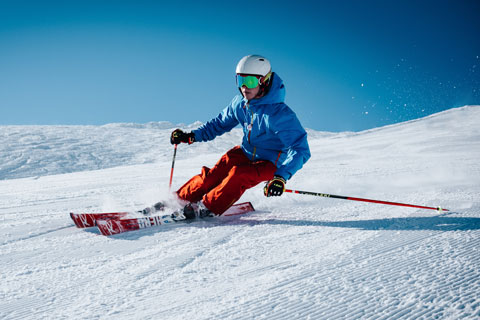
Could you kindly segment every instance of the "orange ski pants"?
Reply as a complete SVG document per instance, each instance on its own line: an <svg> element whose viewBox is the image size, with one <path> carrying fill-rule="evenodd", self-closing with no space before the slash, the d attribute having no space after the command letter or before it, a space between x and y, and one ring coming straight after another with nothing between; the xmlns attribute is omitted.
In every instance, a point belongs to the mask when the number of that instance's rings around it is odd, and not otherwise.
<svg viewBox="0 0 480 320"><path fill-rule="evenodd" d="M197 202L203 199L203 204L212 212L218 215L223 213L240 198L246 190L255 186L261 182L271 180L274 176L277 167L269 161L251 161L245 155L240 146L236 146L223 155L211 170L204 166L201 173L193 177L176 192L180 199L192 202Z"/></svg>

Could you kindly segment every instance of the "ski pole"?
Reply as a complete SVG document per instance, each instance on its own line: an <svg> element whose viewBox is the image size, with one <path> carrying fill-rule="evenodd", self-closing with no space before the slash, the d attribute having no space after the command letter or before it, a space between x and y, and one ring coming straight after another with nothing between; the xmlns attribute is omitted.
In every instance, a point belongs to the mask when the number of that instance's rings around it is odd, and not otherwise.
<svg viewBox="0 0 480 320"><path fill-rule="evenodd" d="M299 194L309 195L321 197L340 199L347 200L367 202L374 203L389 205L409 207L436 210L440 212L444 211L448 211L450 210L439 207L432 207L424 206L409 204L377 200L368 199L337 195L320 193L304 191L285 189L285 192Z"/></svg>
<svg viewBox="0 0 480 320"><path fill-rule="evenodd" d="M175 144L174 147L174 151L173 155L171 171L169 185L169 192L171 192L171 189L173 177L174 167L176 155L177 149L178 144Z"/></svg>

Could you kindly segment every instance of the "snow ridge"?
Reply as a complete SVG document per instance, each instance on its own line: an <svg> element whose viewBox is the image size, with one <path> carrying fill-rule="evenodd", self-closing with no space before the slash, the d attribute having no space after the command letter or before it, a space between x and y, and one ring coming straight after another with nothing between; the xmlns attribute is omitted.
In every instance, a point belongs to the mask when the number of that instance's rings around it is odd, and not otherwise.
<svg viewBox="0 0 480 320"><path fill-rule="evenodd" d="M153 122L145 124L128 124L122 123L99 126L0 126L0 135L2 142L0 146L0 180L60 174L73 172L104 169L120 166L153 163L171 158L172 148L169 143L169 137L172 130L178 127L188 130L198 127L201 123L197 122L190 125L180 124L176 125L166 122ZM225 138L221 138L212 147L219 146L225 143ZM237 132L229 135L235 137L241 133Z"/></svg>

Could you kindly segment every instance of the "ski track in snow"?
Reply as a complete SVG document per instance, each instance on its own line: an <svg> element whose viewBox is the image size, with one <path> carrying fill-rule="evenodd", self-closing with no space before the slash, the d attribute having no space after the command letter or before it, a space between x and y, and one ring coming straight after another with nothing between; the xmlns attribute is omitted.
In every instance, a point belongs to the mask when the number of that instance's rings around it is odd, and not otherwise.
<svg viewBox="0 0 480 320"><path fill-rule="evenodd" d="M450 213L287 194L279 198L265 199L260 185L246 192L240 201L252 201L258 211L242 216L146 229L105 238L94 229L81 230L74 227L68 212L130 210L139 208L167 199L172 150L167 140L173 125L167 123L117 124L102 126L0 126L0 136L8 142L1 146L0 191L0 260L2 264L0 298L0 319L401 319L480 319L480 164L480 106L453 109L421 119L357 133L331 133L308 131L313 158L288 184L289 188L450 208ZM204 165L212 166L223 152L240 141L241 131L237 129L213 142L179 147L173 186L178 187Z"/></svg>

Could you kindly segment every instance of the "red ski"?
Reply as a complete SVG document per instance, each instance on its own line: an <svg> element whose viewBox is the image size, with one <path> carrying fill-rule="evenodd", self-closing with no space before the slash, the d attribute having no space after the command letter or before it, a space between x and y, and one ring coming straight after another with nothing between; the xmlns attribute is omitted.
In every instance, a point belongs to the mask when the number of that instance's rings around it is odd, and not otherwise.
<svg viewBox="0 0 480 320"><path fill-rule="evenodd" d="M177 222L192 221L190 220L175 220L175 212L174 214L158 216L152 216L127 219L109 219L97 220L97 225L102 235L108 236L125 232L156 226L175 223ZM249 201L244 203L236 204L229 208L222 216L231 216L243 214L253 211L255 211L253 206Z"/></svg>
<svg viewBox="0 0 480 320"><path fill-rule="evenodd" d="M111 213L70 213L70 215L75 224L79 228L85 228L92 227L96 226L96 221L99 220L120 219L128 214L128 212L113 212Z"/></svg>
<svg viewBox="0 0 480 320"><path fill-rule="evenodd" d="M113 212L109 213L70 213L70 215L75 224L79 228L85 228L97 226L96 221L101 220L120 219L126 216L130 213L135 213L135 212ZM159 202L152 207L148 208L138 211L136 213L140 213L149 214L152 212L164 210L165 206L163 203Z"/></svg>

